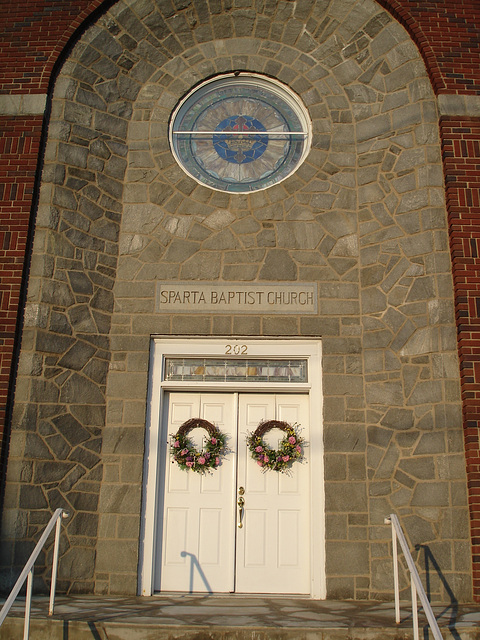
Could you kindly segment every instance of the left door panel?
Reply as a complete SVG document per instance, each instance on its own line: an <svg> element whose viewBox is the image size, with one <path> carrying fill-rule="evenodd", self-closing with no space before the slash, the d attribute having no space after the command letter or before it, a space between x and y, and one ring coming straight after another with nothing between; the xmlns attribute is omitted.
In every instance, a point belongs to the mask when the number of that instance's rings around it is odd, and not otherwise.
<svg viewBox="0 0 480 640"><path fill-rule="evenodd" d="M235 481L236 455L236 394L169 393L165 400L162 439L162 451L163 485L159 492L162 501L158 510L160 518L157 528L157 537L154 587L156 591L205 592L229 592L234 590ZM185 421L198 417L208 420L228 436L228 445L230 452L219 467L210 474L203 474L181 470L176 464L172 464L169 452L170 434L174 434ZM201 437L207 433L197 428L191 435L197 446L201 448Z"/></svg>

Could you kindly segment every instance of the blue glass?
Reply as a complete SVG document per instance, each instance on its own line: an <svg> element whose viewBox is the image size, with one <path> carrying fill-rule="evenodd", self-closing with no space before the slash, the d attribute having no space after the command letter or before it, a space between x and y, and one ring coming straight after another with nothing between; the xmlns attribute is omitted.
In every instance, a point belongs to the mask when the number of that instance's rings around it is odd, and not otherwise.
<svg viewBox="0 0 480 640"><path fill-rule="evenodd" d="M262 135L229 135L229 131L235 134L244 131L249 133L266 131L261 122L250 116L246 116L234 115L225 119L216 127L216 131L222 132L222 135L214 135L212 141L215 149L219 156L232 163L241 164L254 161L263 155L268 145L268 136Z"/></svg>

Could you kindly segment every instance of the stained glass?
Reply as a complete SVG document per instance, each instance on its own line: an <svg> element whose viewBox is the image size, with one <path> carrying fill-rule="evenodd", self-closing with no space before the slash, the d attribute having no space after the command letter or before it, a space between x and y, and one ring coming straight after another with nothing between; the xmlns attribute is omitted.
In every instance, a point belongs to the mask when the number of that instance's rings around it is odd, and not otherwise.
<svg viewBox="0 0 480 640"><path fill-rule="evenodd" d="M174 112L171 123L170 137L173 154L186 172L198 181L217 190L244 193L266 188L288 177L304 159L309 149L311 135L308 115L298 97L281 85L265 78L249 75L223 77L205 83L189 94Z"/></svg>
<svg viewBox="0 0 480 640"><path fill-rule="evenodd" d="M173 358L167 357L165 363L164 379L168 381L196 381L213 382L217 381L230 382L256 382L254 381L300 383L308 381L307 359L281 360L234 359L190 358Z"/></svg>

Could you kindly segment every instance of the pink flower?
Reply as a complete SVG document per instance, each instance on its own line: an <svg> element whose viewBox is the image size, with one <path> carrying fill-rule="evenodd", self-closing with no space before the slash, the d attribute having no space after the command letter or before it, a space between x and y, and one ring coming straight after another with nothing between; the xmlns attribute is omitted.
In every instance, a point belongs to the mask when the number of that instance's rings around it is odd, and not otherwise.
<svg viewBox="0 0 480 640"><path fill-rule="evenodd" d="M205 458L202 456L201 455L198 459L198 463L203 465L205 462Z"/></svg>
<svg viewBox="0 0 480 640"><path fill-rule="evenodd" d="M288 455L284 456L283 455L282 459L284 462L288 462L290 458L290 456Z"/></svg>
<svg viewBox="0 0 480 640"><path fill-rule="evenodd" d="M180 446L180 444L178 440L176 441L175 441L173 446L176 448L179 448Z"/></svg>
<svg viewBox="0 0 480 640"><path fill-rule="evenodd" d="M255 449L256 452L259 453L263 451L263 450L262 446L257 446Z"/></svg>
<svg viewBox="0 0 480 640"><path fill-rule="evenodd" d="M217 443L217 439L214 437L211 438L211 443L212 445L216 445Z"/></svg>
<svg viewBox="0 0 480 640"><path fill-rule="evenodd" d="M301 453L301 448L298 444L296 447L296 451L299 453Z"/></svg>
<svg viewBox="0 0 480 640"><path fill-rule="evenodd" d="M215 459L215 464L217 467L220 463L220 459L221 458L217 457Z"/></svg>
<svg viewBox="0 0 480 640"><path fill-rule="evenodd" d="M257 464L260 466L263 466L263 464L262 460L257 460Z"/></svg>
<svg viewBox="0 0 480 640"><path fill-rule="evenodd" d="M263 460L264 462L268 463L269 461L269 459L267 455L264 455Z"/></svg>
<svg viewBox="0 0 480 640"><path fill-rule="evenodd" d="M187 461L186 464L187 467L192 467L194 464L194 462L192 461Z"/></svg>
<svg viewBox="0 0 480 640"><path fill-rule="evenodd" d="M180 454L183 456L184 456L188 454L188 450L189 449L185 448L181 450Z"/></svg>
<svg viewBox="0 0 480 640"><path fill-rule="evenodd" d="M293 436L290 436L288 439L289 443L293 445L294 443L295 445L296 440L297 439Z"/></svg>

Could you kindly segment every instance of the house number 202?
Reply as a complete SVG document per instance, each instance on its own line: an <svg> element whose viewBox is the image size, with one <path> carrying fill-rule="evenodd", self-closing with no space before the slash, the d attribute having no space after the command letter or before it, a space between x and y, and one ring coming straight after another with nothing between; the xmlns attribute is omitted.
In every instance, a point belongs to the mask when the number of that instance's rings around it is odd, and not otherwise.
<svg viewBox="0 0 480 640"><path fill-rule="evenodd" d="M248 352L248 346L246 345L234 345L229 344L225 345L225 354L228 355L240 355L247 354Z"/></svg>

